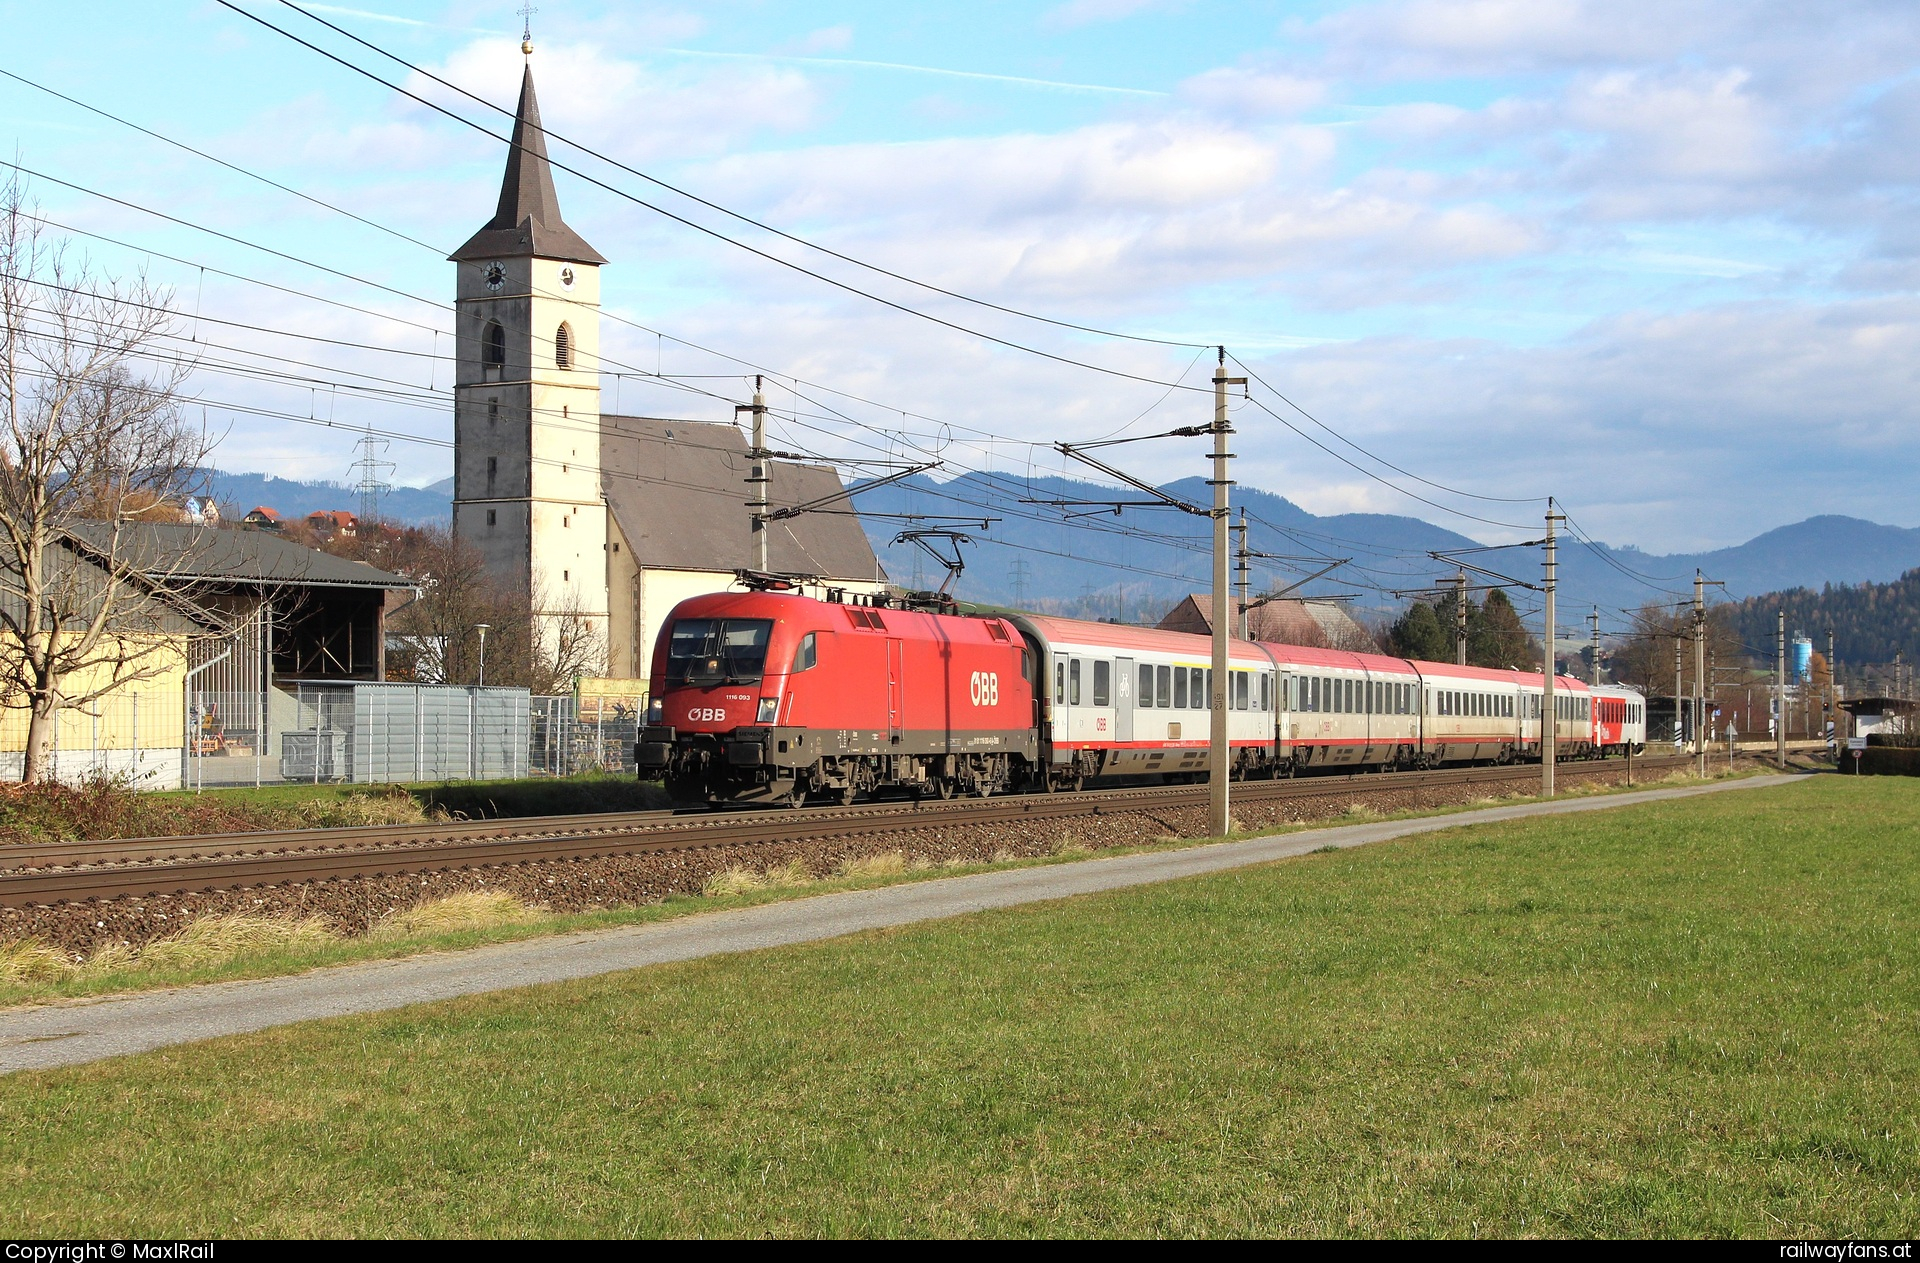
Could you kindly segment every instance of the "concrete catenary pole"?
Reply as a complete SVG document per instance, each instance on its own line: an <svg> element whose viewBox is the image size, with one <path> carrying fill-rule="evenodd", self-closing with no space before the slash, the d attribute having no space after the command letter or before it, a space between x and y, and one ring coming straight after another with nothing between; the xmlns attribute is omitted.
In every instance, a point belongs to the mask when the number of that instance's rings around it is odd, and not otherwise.
<svg viewBox="0 0 1920 1263"><path fill-rule="evenodd" d="M1597 606L1595 606L1589 616L1591 651L1590 682L1593 687L1600 686L1600 653L1599 616Z"/></svg>
<svg viewBox="0 0 1920 1263"><path fill-rule="evenodd" d="M1785 681L1786 677L1786 646L1784 606L1778 611L1776 669L1775 674L1775 710L1776 758L1779 767L1784 770L1787 766L1786 747Z"/></svg>
<svg viewBox="0 0 1920 1263"><path fill-rule="evenodd" d="M1706 752L1704 718L1706 713L1704 675L1705 627L1704 576L1697 568L1694 586L1692 625L1695 652L1694 659L1693 742L1695 754L1696 775L1702 779L1706 777Z"/></svg>
<svg viewBox="0 0 1920 1263"><path fill-rule="evenodd" d="M1455 620L1456 664L1463 666L1467 664L1468 637L1467 586L1467 577L1464 568L1456 572L1455 583Z"/></svg>
<svg viewBox="0 0 1920 1263"><path fill-rule="evenodd" d="M1836 725L1836 733L1838 732L1837 705L1839 698L1837 663L1835 657L1835 635L1833 627L1829 626L1826 633L1827 649L1828 681L1826 703L1826 712Z"/></svg>
<svg viewBox="0 0 1920 1263"><path fill-rule="evenodd" d="M1238 522L1233 528L1236 537L1235 558L1235 605L1238 612L1237 633L1242 640L1250 639L1250 613L1248 606L1250 599L1250 560L1248 548L1248 518L1243 509Z"/></svg>
<svg viewBox="0 0 1920 1263"><path fill-rule="evenodd" d="M1227 386L1245 383L1245 378L1230 378L1225 371L1225 350L1221 346L1214 376L1214 418L1211 430L1214 439L1211 484L1213 492L1212 664L1210 698L1210 792L1209 833L1220 837L1231 831L1228 714L1230 619L1229 566L1229 529L1230 525L1228 463L1232 456L1228 449L1229 425Z"/></svg>
<svg viewBox="0 0 1920 1263"><path fill-rule="evenodd" d="M766 438L766 408L762 376L756 375L754 396L750 409L752 416L752 445L748 482L751 499L749 503L756 569L762 572L769 571L769 561L770 461Z"/></svg>
<svg viewBox="0 0 1920 1263"><path fill-rule="evenodd" d="M1544 646L1543 701L1541 724L1542 794L1546 798L1554 797L1557 754L1557 719L1555 634L1556 628L1557 554L1556 528L1563 516L1557 513L1554 499L1549 496L1544 557Z"/></svg>
<svg viewBox="0 0 1920 1263"><path fill-rule="evenodd" d="M1684 687L1683 664L1684 639L1677 630L1675 636L1674 696L1674 728L1673 739L1677 748L1684 742L1686 735L1686 727L1683 718L1682 696Z"/></svg>

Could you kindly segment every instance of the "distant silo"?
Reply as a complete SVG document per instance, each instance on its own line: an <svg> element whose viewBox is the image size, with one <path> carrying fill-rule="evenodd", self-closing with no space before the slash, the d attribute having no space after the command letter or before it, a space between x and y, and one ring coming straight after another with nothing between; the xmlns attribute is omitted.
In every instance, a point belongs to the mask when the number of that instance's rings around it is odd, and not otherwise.
<svg viewBox="0 0 1920 1263"><path fill-rule="evenodd" d="M1803 635L1796 635L1792 641L1792 652L1791 656L1792 674L1794 682L1805 682L1809 675L1813 646L1810 639Z"/></svg>

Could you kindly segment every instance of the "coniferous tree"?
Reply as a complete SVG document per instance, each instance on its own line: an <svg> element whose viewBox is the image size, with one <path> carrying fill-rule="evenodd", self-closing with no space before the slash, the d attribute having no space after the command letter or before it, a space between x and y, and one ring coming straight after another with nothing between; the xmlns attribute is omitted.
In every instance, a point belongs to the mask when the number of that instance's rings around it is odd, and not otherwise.
<svg viewBox="0 0 1920 1263"><path fill-rule="evenodd" d="M1415 601L1389 629L1389 642L1392 652L1397 656L1428 661L1450 661L1452 657L1451 637L1436 615L1435 609L1424 602Z"/></svg>

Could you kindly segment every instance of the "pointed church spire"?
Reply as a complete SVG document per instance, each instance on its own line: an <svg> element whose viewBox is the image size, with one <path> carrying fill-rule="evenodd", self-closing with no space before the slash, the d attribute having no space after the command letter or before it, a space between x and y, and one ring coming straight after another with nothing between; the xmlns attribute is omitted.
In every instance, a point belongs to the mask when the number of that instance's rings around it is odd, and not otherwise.
<svg viewBox="0 0 1920 1263"><path fill-rule="evenodd" d="M607 261L562 221L529 63L524 74L503 182L495 216L450 258L457 261L530 255L596 264Z"/></svg>

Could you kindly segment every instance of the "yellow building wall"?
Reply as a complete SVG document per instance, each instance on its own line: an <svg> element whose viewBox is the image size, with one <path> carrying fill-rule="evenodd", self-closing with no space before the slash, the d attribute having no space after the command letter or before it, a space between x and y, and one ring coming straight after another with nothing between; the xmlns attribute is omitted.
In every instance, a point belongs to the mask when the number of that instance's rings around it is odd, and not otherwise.
<svg viewBox="0 0 1920 1263"><path fill-rule="evenodd" d="M56 749L64 751L107 750L178 750L184 742L184 706L185 646L183 641L162 642L148 665L154 669L148 678L126 683L78 709L63 710L56 728ZM18 694L0 712L0 753L24 753L30 716ZM63 688L70 693L86 693L113 675L110 668L103 666L69 675Z"/></svg>

